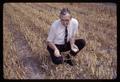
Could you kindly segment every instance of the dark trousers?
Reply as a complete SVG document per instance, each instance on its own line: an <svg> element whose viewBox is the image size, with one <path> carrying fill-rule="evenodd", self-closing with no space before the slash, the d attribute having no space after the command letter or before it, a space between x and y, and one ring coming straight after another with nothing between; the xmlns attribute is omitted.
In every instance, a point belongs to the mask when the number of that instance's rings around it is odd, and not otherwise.
<svg viewBox="0 0 120 82"><path fill-rule="evenodd" d="M84 47L86 43L85 44L85 40L81 39L79 39L75 40L75 42L76 45L79 49L79 51L75 53L75 52L71 50L70 42L69 42L65 45L59 45L55 44L58 49L60 52L61 53L62 52L69 51L70 49L70 54L73 56L77 55L78 52ZM47 49L50 54L52 60L54 64L61 64L63 61L63 57L62 56L58 57L57 58L54 54L54 50L48 46L47 45Z"/></svg>

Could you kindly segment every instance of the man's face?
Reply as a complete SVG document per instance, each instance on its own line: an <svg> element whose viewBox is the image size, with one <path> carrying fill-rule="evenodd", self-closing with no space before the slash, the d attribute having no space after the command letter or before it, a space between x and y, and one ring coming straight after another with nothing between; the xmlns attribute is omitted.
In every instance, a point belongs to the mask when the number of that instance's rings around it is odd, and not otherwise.
<svg viewBox="0 0 120 82"><path fill-rule="evenodd" d="M67 15L60 15L61 22L64 26L68 26L69 22L71 18L70 14L65 14Z"/></svg>

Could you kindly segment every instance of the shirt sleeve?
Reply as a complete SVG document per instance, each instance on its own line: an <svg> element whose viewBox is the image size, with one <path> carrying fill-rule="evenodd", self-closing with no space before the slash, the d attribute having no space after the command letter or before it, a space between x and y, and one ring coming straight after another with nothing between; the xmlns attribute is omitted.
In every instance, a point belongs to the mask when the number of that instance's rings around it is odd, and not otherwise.
<svg viewBox="0 0 120 82"><path fill-rule="evenodd" d="M54 41L55 35L55 30L53 24L52 24L50 29L48 35L47 41L52 42Z"/></svg>
<svg viewBox="0 0 120 82"><path fill-rule="evenodd" d="M73 33L74 36L78 36L79 32L78 31L78 24L79 26L77 19L74 24L74 28Z"/></svg>

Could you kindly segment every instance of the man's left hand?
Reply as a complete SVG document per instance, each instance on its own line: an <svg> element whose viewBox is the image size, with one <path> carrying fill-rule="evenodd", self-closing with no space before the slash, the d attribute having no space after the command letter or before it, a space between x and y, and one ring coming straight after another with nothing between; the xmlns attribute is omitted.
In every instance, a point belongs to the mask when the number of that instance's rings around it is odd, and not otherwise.
<svg viewBox="0 0 120 82"><path fill-rule="evenodd" d="M79 50L79 49L74 43L71 47L71 48L74 52L78 52Z"/></svg>

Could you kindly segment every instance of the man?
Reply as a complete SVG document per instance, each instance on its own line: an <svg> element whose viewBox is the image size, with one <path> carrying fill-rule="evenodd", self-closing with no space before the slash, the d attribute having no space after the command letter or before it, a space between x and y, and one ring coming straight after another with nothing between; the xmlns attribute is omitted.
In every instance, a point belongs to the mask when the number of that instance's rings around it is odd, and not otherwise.
<svg viewBox="0 0 120 82"><path fill-rule="evenodd" d="M79 51L85 46L85 41L82 39L77 39L77 40L75 39L78 31L78 21L74 18L72 18L70 11L68 8L63 8L60 13L59 18L61 18L53 22L53 24L52 24L48 35L47 42L47 49L49 52L52 60L54 64L62 64L63 62L63 57L61 56L61 52L65 52L70 50L70 55L72 56L76 56ZM72 61L69 61L68 63L73 66Z"/></svg>

